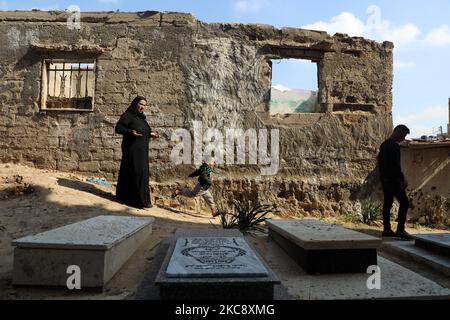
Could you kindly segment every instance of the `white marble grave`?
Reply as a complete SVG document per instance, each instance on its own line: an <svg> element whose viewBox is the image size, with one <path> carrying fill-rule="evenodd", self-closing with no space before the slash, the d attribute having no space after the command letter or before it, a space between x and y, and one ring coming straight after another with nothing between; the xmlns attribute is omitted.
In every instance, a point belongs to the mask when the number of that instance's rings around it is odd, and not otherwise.
<svg viewBox="0 0 450 320"><path fill-rule="evenodd" d="M278 233L306 250L317 250L360 249L377 248L382 244L382 239L334 225L329 224L319 220L307 219L289 219L287 220L267 220L266 222L270 229Z"/></svg>
<svg viewBox="0 0 450 320"><path fill-rule="evenodd" d="M244 239L239 237L182 237L177 240L173 254L169 262L166 273L167 277L183 278L190 277L266 277L268 273L265 267Z"/></svg>
<svg viewBox="0 0 450 320"><path fill-rule="evenodd" d="M67 278L71 275L66 272L69 266L79 266L81 273L81 287L100 287L107 283L151 233L154 219L149 217L111 216L99 216L93 218L34 235L21 238L13 241L14 251L13 284L18 285L66 286Z"/></svg>

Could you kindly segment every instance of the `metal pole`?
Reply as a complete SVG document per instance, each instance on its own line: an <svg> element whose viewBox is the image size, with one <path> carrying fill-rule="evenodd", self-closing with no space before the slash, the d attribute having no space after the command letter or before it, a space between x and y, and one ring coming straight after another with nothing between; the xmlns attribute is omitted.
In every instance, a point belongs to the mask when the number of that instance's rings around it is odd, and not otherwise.
<svg viewBox="0 0 450 320"><path fill-rule="evenodd" d="M53 95L55 98L56 94L56 80L57 70L56 72L57 68L55 63L54 72L54 95Z"/></svg>
<svg viewBox="0 0 450 320"><path fill-rule="evenodd" d="M85 82L86 80L85 89L85 99L88 95L88 72L89 74L88 67L90 66L86 65L86 77Z"/></svg>
<svg viewBox="0 0 450 320"><path fill-rule="evenodd" d="M70 85L69 94L69 98L72 98L71 92L72 84L72 76L73 70L73 66L71 63L70 76Z"/></svg>

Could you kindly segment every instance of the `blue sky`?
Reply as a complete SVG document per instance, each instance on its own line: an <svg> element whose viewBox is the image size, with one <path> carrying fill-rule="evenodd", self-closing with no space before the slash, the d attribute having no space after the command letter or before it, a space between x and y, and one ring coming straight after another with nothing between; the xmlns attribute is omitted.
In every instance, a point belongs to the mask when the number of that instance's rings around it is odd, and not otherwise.
<svg viewBox="0 0 450 320"><path fill-rule="evenodd" d="M43 10L52 9L63 10L72 5L78 5L82 11L107 11L111 10L130 11L150 10L191 12L197 18L205 22L234 22L271 24L277 27L302 27L325 30L331 34L342 32L357 36L362 36L379 41L387 40L394 41L396 48L394 54L395 65L394 72L394 124L404 123L412 129L412 136L431 135L441 125L445 132L448 119L448 99L450 95L450 0L420 0L370 0L317 0L313 1L293 0L154 0L142 1L134 0L28 1L0 0L0 10L22 10L36 8ZM316 88L313 76L302 78L299 74L314 75L315 67L309 63L298 63L288 66L278 65L272 82L291 88Z"/></svg>

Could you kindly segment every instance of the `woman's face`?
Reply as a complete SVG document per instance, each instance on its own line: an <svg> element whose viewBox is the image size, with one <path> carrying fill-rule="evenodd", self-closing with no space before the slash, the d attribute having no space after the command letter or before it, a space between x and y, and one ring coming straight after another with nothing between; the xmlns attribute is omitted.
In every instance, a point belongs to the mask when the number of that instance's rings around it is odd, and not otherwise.
<svg viewBox="0 0 450 320"><path fill-rule="evenodd" d="M146 100L140 100L138 103L137 107L137 111L141 113L143 112L146 106Z"/></svg>

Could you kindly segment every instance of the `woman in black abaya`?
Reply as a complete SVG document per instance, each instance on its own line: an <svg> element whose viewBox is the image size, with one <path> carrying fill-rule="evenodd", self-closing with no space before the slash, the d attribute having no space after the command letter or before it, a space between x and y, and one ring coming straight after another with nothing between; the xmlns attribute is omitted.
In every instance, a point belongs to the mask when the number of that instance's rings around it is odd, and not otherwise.
<svg viewBox="0 0 450 320"><path fill-rule="evenodd" d="M149 181L149 142L151 137L155 138L159 137L157 133L152 133L149 125L143 112L147 102L145 97L141 96L137 96L132 102L128 109L121 116L115 128L115 132L123 135L122 146L122 157L116 192L116 199L120 202L138 208L148 208L152 207L150 198Z"/></svg>

